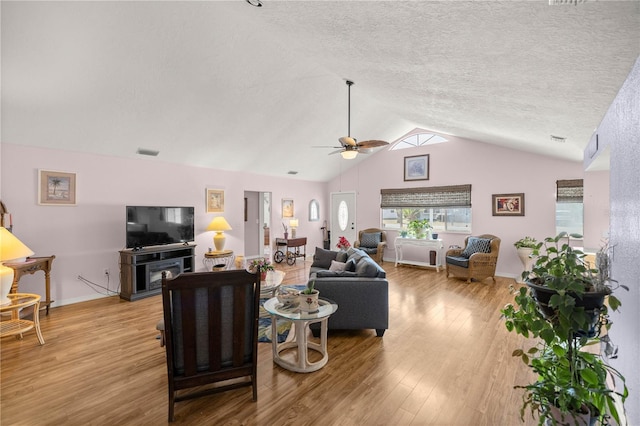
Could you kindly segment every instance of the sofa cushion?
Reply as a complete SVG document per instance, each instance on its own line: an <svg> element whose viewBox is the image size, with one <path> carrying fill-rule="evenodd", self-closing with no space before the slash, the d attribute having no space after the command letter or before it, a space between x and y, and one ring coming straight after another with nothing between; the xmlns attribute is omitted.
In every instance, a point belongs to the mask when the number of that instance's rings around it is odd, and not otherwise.
<svg viewBox="0 0 640 426"><path fill-rule="evenodd" d="M355 259L356 263L363 257L368 257L368 254L364 251L363 250L352 247L347 250L348 258L347 260Z"/></svg>
<svg viewBox="0 0 640 426"><path fill-rule="evenodd" d="M363 277L371 278L378 277L379 273L379 268L377 264L369 257L363 257L358 261L356 265L355 272L356 276Z"/></svg>
<svg viewBox="0 0 640 426"><path fill-rule="evenodd" d="M460 256L447 256L446 258L446 262L450 264L466 268L468 268L469 260L470 259Z"/></svg>
<svg viewBox="0 0 640 426"><path fill-rule="evenodd" d="M324 269L328 269L331 265L331 261L335 260L338 253L337 251L333 251L324 249L316 246L316 250L313 259L314 259L311 267L318 267Z"/></svg>
<svg viewBox="0 0 640 426"><path fill-rule="evenodd" d="M356 273L355 272L347 271L337 271L321 270L316 273L315 277L317 278L330 277L355 277Z"/></svg>
<svg viewBox="0 0 640 426"><path fill-rule="evenodd" d="M355 272L356 264L357 263L355 259L348 259L345 265L345 270L348 271Z"/></svg>
<svg viewBox="0 0 640 426"><path fill-rule="evenodd" d="M477 252L484 253L490 253L490 249L491 241L490 239L479 238L475 237L469 237L466 247L461 254L461 256L468 259L472 255Z"/></svg>
<svg viewBox="0 0 640 426"><path fill-rule="evenodd" d="M329 269L329 271L344 271L346 268L346 263L344 262L340 262L333 260L332 259Z"/></svg>
<svg viewBox="0 0 640 426"><path fill-rule="evenodd" d="M381 241L381 232L377 232L373 233L363 233L361 237L360 243L360 247L369 248L377 248L377 246Z"/></svg>
<svg viewBox="0 0 640 426"><path fill-rule="evenodd" d="M337 253L335 261L336 259L336 261L345 263L347 261L348 257L347 251L343 250L341 250Z"/></svg>

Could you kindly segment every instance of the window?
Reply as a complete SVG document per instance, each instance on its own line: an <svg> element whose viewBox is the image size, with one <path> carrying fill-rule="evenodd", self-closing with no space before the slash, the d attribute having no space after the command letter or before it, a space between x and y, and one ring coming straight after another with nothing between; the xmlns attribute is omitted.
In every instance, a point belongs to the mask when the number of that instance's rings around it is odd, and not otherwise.
<svg viewBox="0 0 640 426"><path fill-rule="evenodd" d="M556 203L556 234L562 232L566 232L570 234L576 234L583 235L583 179L576 179L572 180L557 180Z"/></svg>
<svg viewBox="0 0 640 426"><path fill-rule="evenodd" d="M392 189L381 189L381 207L382 229L396 230L405 229L410 221L416 219L428 219L433 227L434 231L460 232L471 233L471 185L460 185L456 186Z"/></svg>
<svg viewBox="0 0 640 426"><path fill-rule="evenodd" d="M396 143L392 146L391 150L405 149L409 148L413 148L421 146L434 144L441 143L449 141L442 136L430 133L423 132L419 133L415 133L405 137ZM415 129L415 131L419 129Z"/></svg>

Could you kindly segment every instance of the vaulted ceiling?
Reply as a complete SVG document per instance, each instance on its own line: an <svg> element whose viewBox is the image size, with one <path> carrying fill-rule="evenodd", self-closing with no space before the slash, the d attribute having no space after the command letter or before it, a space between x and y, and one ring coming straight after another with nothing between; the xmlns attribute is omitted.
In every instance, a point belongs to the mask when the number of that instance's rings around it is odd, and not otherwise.
<svg viewBox="0 0 640 426"><path fill-rule="evenodd" d="M391 142L418 128L581 162L585 147L640 53L640 1L588 1L574 5L549 5L549 1L319 1L263 0L264 7L256 8L241 0L226 1L2 2L2 142L71 150L281 176L295 170L299 179L326 181L366 157L346 161L322 146L335 146L347 132L347 78L356 82L351 91L351 135L359 140L382 139ZM161 151L155 159L136 154L138 147ZM550 134L567 138L565 143L551 142Z"/></svg>

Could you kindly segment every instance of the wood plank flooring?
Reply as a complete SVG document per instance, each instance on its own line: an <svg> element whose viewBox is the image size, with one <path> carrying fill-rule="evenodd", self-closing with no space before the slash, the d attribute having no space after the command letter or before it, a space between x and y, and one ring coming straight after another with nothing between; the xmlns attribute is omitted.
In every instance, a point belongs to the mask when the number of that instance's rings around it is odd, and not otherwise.
<svg viewBox="0 0 640 426"><path fill-rule="evenodd" d="M461 280L445 278L446 273L384 262L390 284L390 327L382 338L377 338L373 330L329 332L329 363L316 373L298 374L282 369L272 362L271 344L259 343L258 402L252 402L250 387L176 404L176 424L204 425L535 425L535 420L519 421L521 392L513 389L513 384L524 384L531 376L527 366L510 356L513 349L524 344L522 339L506 331L498 310L513 299L507 289L515 281L504 278L469 284ZM0 425L158 425L167 423L167 391L165 353L156 337L155 324L161 316L161 295L129 303L113 297L54 308L40 320L46 344L40 347L34 332L28 332L21 341L11 337L1 339ZM306 282L310 264L299 259L295 266L277 265L286 272L285 283Z"/></svg>

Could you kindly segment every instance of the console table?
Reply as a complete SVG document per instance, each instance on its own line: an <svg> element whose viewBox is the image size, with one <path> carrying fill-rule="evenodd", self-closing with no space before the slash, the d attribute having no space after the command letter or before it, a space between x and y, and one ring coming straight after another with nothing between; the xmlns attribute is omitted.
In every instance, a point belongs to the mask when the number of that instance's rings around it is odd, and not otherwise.
<svg viewBox="0 0 640 426"><path fill-rule="evenodd" d="M42 307L46 307L46 315L49 315L49 308L53 301L50 296L50 274L53 260L55 259L55 255L47 257L28 257L25 262L7 262L4 265L14 270L14 277L11 290L11 293L17 293L19 280L24 275L29 274L33 274L38 271L43 271L45 276L45 294L46 300L39 305Z"/></svg>
<svg viewBox="0 0 640 426"><path fill-rule="evenodd" d="M401 263L434 268L439 272L442 263L443 253L442 253L444 246L441 239L435 240L419 239L396 237L394 244L396 256L395 266ZM403 259L403 248L409 246L417 246L426 250L427 262L408 260ZM434 266L429 263L429 251L433 250L436 251L436 261Z"/></svg>

